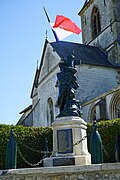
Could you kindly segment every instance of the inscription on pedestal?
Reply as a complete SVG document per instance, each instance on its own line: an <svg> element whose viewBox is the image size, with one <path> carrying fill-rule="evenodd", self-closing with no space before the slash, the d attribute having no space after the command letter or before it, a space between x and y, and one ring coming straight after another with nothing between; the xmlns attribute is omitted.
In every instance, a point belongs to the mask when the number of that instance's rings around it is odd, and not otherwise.
<svg viewBox="0 0 120 180"><path fill-rule="evenodd" d="M53 166L62 166L75 165L75 158L55 158L57 159L53 159Z"/></svg>
<svg viewBox="0 0 120 180"><path fill-rule="evenodd" d="M62 130L57 130L57 141L58 149L58 153L63 153L61 154L68 153L72 153L73 151L73 142L72 133L72 129L64 129Z"/></svg>

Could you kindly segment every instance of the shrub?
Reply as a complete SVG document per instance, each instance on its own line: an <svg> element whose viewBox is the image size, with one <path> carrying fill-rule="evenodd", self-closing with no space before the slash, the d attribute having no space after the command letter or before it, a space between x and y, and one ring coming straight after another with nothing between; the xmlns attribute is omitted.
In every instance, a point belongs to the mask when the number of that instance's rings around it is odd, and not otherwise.
<svg viewBox="0 0 120 180"><path fill-rule="evenodd" d="M18 148L17 155L17 168L22 168L31 167L35 167L33 166L28 164L27 162L28 161L31 164L35 164L41 160L45 154L40 152L41 153L36 152L36 150L40 150L45 151L44 146L45 148L45 138L49 139L48 140L48 148L51 152L52 148L52 128L48 127L45 128L41 127L36 128L34 127L13 126L5 125L0 125L0 169L4 169L5 168L6 150L7 143L9 139L11 129L14 129L15 137L17 144L17 150ZM25 162L26 161L22 158L25 158L27 161ZM37 165L40 166L41 166L41 164ZM22 153L22 157L21 155Z"/></svg>
<svg viewBox="0 0 120 180"><path fill-rule="evenodd" d="M104 163L108 163L115 162L115 146L116 140L118 135L120 135L120 119L116 119L114 120L110 120L98 122L97 124L99 128L98 127L98 131L101 137L103 146L103 155ZM87 132L88 136L88 147L89 145L91 132L92 130L91 125L92 127L92 124L88 124Z"/></svg>

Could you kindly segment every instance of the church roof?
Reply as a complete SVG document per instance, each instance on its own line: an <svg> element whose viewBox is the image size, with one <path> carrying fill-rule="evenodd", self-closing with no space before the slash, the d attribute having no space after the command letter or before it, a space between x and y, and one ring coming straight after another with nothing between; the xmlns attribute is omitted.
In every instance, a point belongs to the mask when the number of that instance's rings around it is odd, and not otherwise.
<svg viewBox="0 0 120 180"><path fill-rule="evenodd" d="M59 42L54 42L50 43L54 49L60 57L65 59L66 60L68 55L74 54L75 58L75 64L78 65L81 63L86 64L97 65L102 66L115 67L115 65L110 62L107 55L104 51L97 47L88 45L81 44L77 43L62 41L57 41Z"/></svg>

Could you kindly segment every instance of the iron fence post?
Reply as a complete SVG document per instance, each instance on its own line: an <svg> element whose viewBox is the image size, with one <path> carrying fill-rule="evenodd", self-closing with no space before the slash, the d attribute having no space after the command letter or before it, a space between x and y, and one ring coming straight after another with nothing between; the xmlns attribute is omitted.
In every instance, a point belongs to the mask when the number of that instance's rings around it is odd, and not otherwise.
<svg viewBox="0 0 120 180"><path fill-rule="evenodd" d="M17 153L17 149L16 142L14 136L14 131L15 130L11 129L9 141L8 140L6 151L6 169L16 169L16 165Z"/></svg>
<svg viewBox="0 0 120 180"><path fill-rule="evenodd" d="M96 121L94 121L92 127L92 133L90 139L90 146L91 160L92 164L96 164L103 163L103 149L101 137L97 129L98 127L96 123Z"/></svg>

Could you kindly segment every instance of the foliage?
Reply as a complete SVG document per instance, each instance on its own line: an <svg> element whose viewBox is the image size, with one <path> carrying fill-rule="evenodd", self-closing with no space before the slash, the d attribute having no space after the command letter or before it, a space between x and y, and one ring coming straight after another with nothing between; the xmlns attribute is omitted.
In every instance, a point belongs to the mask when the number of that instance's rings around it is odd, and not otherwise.
<svg viewBox="0 0 120 180"><path fill-rule="evenodd" d="M39 153L34 150L40 150L44 151L47 149L44 149L45 145L45 138L47 138L48 142L48 148L50 152L52 149L52 128L44 127L37 127L39 128L33 127L16 126L4 125L0 125L0 169L4 169L5 168L6 150L7 143L9 139L11 129L14 129L15 137L15 139L17 143L17 149L20 151L17 151L17 168L22 168L31 167L31 165L28 165L23 159L20 155L21 154L29 163L34 164L38 163L43 157L44 155L44 153ZM41 166L41 164L38 165Z"/></svg>
<svg viewBox="0 0 120 180"><path fill-rule="evenodd" d="M21 168L34 167L34 166L29 165L24 161L19 152L21 152L22 156L30 163L32 164L36 164L38 162L43 158L44 154L45 153L39 153L34 150L40 150L45 151L45 138L47 138L48 142L48 150L52 152L52 143L53 139L52 132L52 128L48 127L34 127L14 126L0 124L0 169L5 169L6 149L7 143L9 139L11 129L14 129L15 137L17 144L17 149L20 151L17 151L17 168ZM98 132L100 133L102 140L104 152L104 162L115 162L115 146L116 140L118 133L120 136L120 119L118 119L114 120L102 121L97 123L98 127ZM89 150L90 135L91 137L92 128L92 124L88 124L87 127L88 147ZM42 167L42 164L37 165Z"/></svg>
<svg viewBox="0 0 120 180"><path fill-rule="evenodd" d="M103 155L104 163L110 163L115 162L115 146L118 134L119 136L120 134L120 119L117 119L113 120L101 121L97 123L98 127L98 131L101 137L103 146ZM87 132L88 136L88 146L89 146L91 131L92 133L92 124L88 124Z"/></svg>

